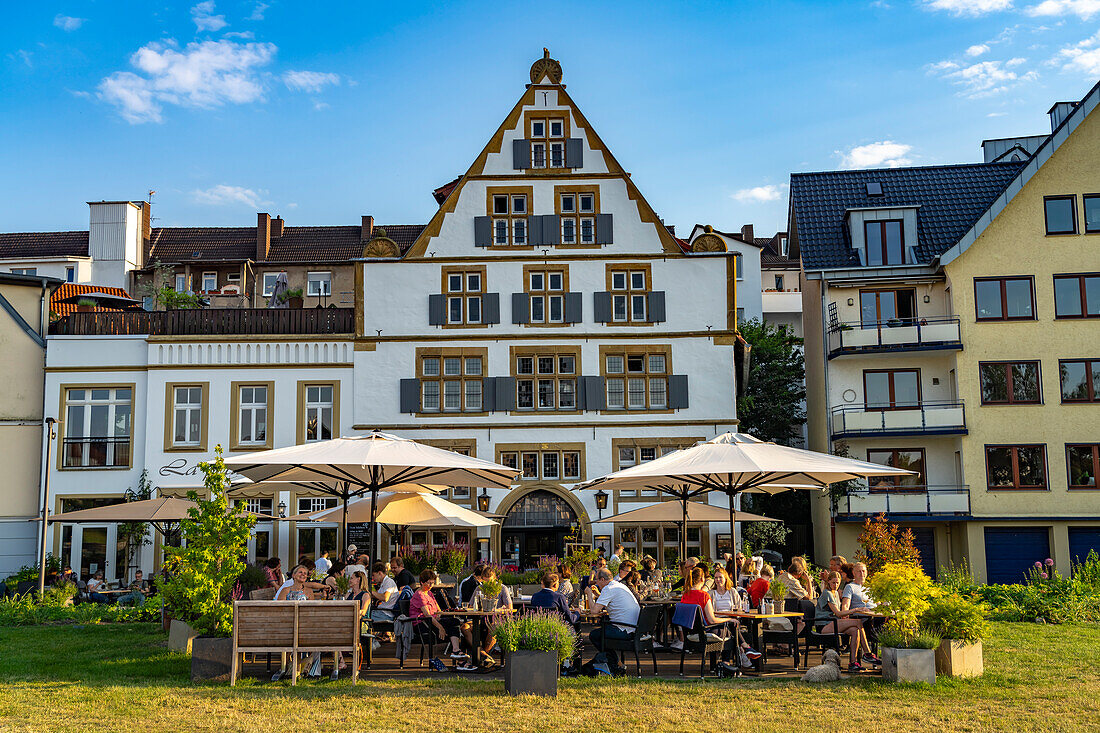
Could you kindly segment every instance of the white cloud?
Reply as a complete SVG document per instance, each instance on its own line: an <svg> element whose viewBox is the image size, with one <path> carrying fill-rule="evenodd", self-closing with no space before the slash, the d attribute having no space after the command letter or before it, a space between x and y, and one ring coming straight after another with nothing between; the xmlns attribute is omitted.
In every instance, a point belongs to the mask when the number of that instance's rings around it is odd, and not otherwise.
<svg viewBox="0 0 1100 733"><path fill-rule="evenodd" d="M295 91L303 91L311 93L321 92L326 85L340 85L340 76L334 73L310 71L288 71L281 76L288 89Z"/></svg>
<svg viewBox="0 0 1100 733"><path fill-rule="evenodd" d="M219 184L205 190L195 190L191 192L191 197L194 202L199 204L220 206L227 205L242 205L255 209L270 202L263 201L264 192L233 185Z"/></svg>
<svg viewBox="0 0 1100 733"><path fill-rule="evenodd" d="M71 32L80 28L86 19L77 17L66 16L61 14L57 14L52 22L55 26L67 32Z"/></svg>
<svg viewBox="0 0 1100 733"><path fill-rule="evenodd" d="M761 202L774 201L780 199L781 193L779 187L773 184L767 185L743 189L731 194L731 198L740 202Z"/></svg>
<svg viewBox="0 0 1100 733"><path fill-rule="evenodd" d="M988 52L990 50L988 45L984 44L979 44L968 47L965 53L968 57L976 57Z"/></svg>
<svg viewBox="0 0 1100 733"><path fill-rule="evenodd" d="M991 112L986 115L987 118L995 118L1000 117L1007 116L1008 112Z"/></svg>
<svg viewBox="0 0 1100 733"><path fill-rule="evenodd" d="M1094 77L1100 74L1100 31L1094 35L1077 44L1061 49L1058 55L1052 62L1056 64L1062 64L1063 70L1073 72L1083 72L1086 76Z"/></svg>
<svg viewBox="0 0 1100 733"><path fill-rule="evenodd" d="M252 13L248 18L248 20L260 21L264 19L264 13L271 5L261 2L257 2Z"/></svg>
<svg viewBox="0 0 1100 733"><path fill-rule="evenodd" d="M887 140L854 147L847 153L837 152L842 158L842 168L849 169L884 167L893 168L910 165L912 160L905 156L912 150L912 146L893 141Z"/></svg>
<svg viewBox="0 0 1100 733"><path fill-rule="evenodd" d="M223 38L237 38L241 39L250 40L254 39L256 37L252 31L237 31L235 32L228 32L223 34Z"/></svg>
<svg viewBox="0 0 1100 733"><path fill-rule="evenodd" d="M1100 12L1100 0L1045 0L1038 4L1027 8L1026 13L1032 17L1074 15L1088 21L1093 16Z"/></svg>
<svg viewBox="0 0 1100 733"><path fill-rule="evenodd" d="M228 25L224 15L214 15L215 5L214 0L205 0L192 7L190 11L192 18L196 26L197 31L218 31Z"/></svg>
<svg viewBox="0 0 1100 733"><path fill-rule="evenodd" d="M973 99L991 96L1005 91L1021 83L1038 79L1038 74L1034 71L1020 73L1011 69L1026 63L1026 58L1014 58L1007 61L984 61L965 66L949 61L933 64L928 67L929 73L938 74L960 87L960 95Z"/></svg>
<svg viewBox="0 0 1100 733"><path fill-rule="evenodd" d="M32 58L33 54L30 52L23 49L17 49L17 50L7 55L9 59L21 61L29 68L33 68Z"/></svg>
<svg viewBox="0 0 1100 733"><path fill-rule="evenodd" d="M1012 5L1012 0L924 0L924 8L931 10L941 10L949 12L956 16L978 16L1010 9Z"/></svg>
<svg viewBox="0 0 1100 733"><path fill-rule="evenodd" d="M163 104L192 107L210 108L228 104L243 104L263 99L264 87L256 71L271 62L278 48L272 43L236 43L229 40L190 42L184 49L179 50L173 42L146 44L131 56L130 63L138 72L118 71L103 79L98 88L100 98L118 108L121 115L133 124L162 121Z"/></svg>

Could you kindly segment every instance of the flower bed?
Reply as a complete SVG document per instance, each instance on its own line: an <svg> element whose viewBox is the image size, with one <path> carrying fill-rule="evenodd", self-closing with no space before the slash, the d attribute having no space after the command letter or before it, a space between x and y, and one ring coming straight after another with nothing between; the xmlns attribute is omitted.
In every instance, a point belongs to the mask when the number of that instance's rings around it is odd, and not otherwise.
<svg viewBox="0 0 1100 733"><path fill-rule="evenodd" d="M161 618L161 602L159 597L148 598L142 607L132 607L87 603L76 605L66 605L48 599L40 604L32 593L19 597L0 599L0 626L18 626L109 623L159 622Z"/></svg>

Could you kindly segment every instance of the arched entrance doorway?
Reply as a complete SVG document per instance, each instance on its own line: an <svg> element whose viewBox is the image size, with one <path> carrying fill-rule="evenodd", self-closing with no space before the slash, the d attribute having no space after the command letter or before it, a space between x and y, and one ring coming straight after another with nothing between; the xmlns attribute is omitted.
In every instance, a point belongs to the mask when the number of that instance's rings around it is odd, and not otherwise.
<svg viewBox="0 0 1100 733"><path fill-rule="evenodd" d="M536 568L539 556L550 555L562 556L565 538L577 523L577 513L564 498L546 489L536 489L520 497L506 513L502 526L502 561L506 564L514 564L522 568Z"/></svg>

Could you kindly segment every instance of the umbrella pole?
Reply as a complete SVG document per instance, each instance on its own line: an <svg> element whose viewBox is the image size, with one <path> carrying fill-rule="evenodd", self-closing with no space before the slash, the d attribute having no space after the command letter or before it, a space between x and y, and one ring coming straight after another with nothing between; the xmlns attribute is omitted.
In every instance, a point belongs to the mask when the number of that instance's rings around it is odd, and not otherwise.
<svg viewBox="0 0 1100 733"><path fill-rule="evenodd" d="M733 489L732 476L728 476L727 493L729 507L730 519L731 551L735 553L737 549L736 544L736 520L735 493Z"/></svg>
<svg viewBox="0 0 1100 733"><path fill-rule="evenodd" d="M688 501L686 491L681 494L683 518L680 529L680 563L687 559L687 552L686 531L687 527ZM688 588L689 578L685 582L685 592Z"/></svg>
<svg viewBox="0 0 1100 733"><path fill-rule="evenodd" d="M370 546L370 558L369 562L373 564L378 561L377 552L377 537L378 531L376 518L377 516L377 483L372 482L371 491L371 515L370 530L371 534L369 546Z"/></svg>
<svg viewBox="0 0 1100 733"><path fill-rule="evenodd" d="M350 487L346 482L343 493L342 536L337 549L337 558L346 557L348 542L348 495Z"/></svg>

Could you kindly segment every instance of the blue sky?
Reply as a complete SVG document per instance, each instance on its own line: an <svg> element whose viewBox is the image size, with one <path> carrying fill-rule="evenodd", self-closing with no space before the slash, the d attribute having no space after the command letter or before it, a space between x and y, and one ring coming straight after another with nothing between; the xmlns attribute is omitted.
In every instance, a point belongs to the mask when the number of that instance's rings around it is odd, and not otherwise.
<svg viewBox="0 0 1100 733"><path fill-rule="evenodd" d="M884 2L589 3L303 3L286 0L222 0L177 4L99 1L8 4L0 37L3 95L0 110L0 232L87 228L87 200L139 199L153 188L156 225L253 225L257 210L283 215L289 224L355 224L363 213L382 223L423 223L436 209L430 190L463 172L524 90L530 64L546 45L561 63L569 92L660 215L681 231L698 222L729 230L749 222L768 234L785 225L788 174L797 171L978 161L981 139L1048 132L1046 112L1053 101L1080 98L1100 77L1100 0L888 0Z"/></svg>

